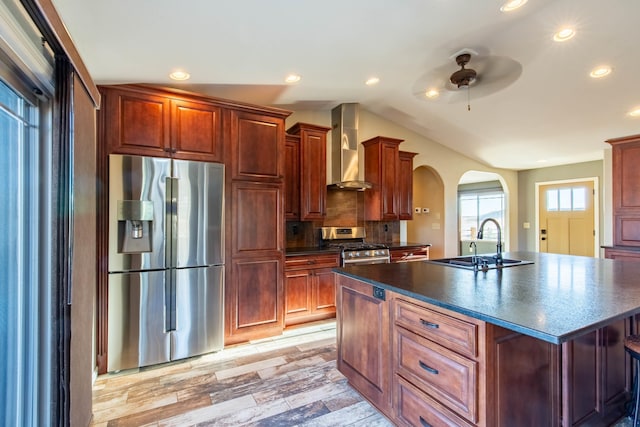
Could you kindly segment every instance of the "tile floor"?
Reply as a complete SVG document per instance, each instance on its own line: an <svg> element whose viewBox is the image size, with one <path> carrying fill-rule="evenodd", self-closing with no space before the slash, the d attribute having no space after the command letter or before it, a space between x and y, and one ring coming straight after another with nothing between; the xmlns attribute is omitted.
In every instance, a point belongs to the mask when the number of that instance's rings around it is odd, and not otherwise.
<svg viewBox="0 0 640 427"><path fill-rule="evenodd" d="M93 405L93 426L336 426L391 426L392 424L348 386L345 379L335 368L336 349L335 338L335 321L317 323L307 327L287 330L282 336L227 348L220 352L160 366L99 376L94 386Z"/></svg>
<svg viewBox="0 0 640 427"><path fill-rule="evenodd" d="M229 347L220 352L153 367L99 376L93 388L93 426L100 427L131 426L316 426L355 426L387 427L393 425L351 388L336 368L335 322L328 321L286 331L282 336ZM623 418L614 427L631 427L633 421Z"/></svg>

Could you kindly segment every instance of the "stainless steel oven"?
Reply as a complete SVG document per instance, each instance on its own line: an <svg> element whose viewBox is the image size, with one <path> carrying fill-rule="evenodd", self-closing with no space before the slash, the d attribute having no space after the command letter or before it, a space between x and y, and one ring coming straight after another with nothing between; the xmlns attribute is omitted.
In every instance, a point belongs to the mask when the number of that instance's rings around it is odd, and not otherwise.
<svg viewBox="0 0 640 427"><path fill-rule="evenodd" d="M390 252L386 245L378 243L370 243L365 241L365 232L363 227L321 227L323 245L330 247L336 247L341 249L341 266L386 263L390 263Z"/></svg>

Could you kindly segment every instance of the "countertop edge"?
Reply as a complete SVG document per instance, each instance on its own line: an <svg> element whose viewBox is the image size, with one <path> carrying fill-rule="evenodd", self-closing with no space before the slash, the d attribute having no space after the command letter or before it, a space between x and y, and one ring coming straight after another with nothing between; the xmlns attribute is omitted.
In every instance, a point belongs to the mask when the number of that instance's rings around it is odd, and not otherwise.
<svg viewBox="0 0 640 427"><path fill-rule="evenodd" d="M342 268L339 267L332 270L337 274L339 274L377 286L395 293L446 309L480 320L538 339L557 345L570 341L587 333L591 332L615 322L640 313L640 309L628 310L610 318L595 322L562 335L553 335L534 329L495 317L473 311L457 305L451 304L420 294L415 293L389 284L350 273Z"/></svg>

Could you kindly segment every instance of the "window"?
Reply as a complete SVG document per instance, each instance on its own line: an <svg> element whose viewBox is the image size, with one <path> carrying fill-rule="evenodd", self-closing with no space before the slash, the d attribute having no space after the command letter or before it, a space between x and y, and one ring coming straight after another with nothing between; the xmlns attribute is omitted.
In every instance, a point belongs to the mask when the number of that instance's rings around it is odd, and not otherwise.
<svg viewBox="0 0 640 427"><path fill-rule="evenodd" d="M490 218L495 218L504 230L504 192L501 190L477 190L475 191L459 191L459 232L460 240L472 240L476 239L478 229L483 220ZM498 241L497 228L492 224L488 224L483 231L483 240Z"/></svg>
<svg viewBox="0 0 640 427"><path fill-rule="evenodd" d="M548 189L546 192L546 210L551 212L564 211L585 211L587 206L587 187L572 187L570 188L560 188Z"/></svg>

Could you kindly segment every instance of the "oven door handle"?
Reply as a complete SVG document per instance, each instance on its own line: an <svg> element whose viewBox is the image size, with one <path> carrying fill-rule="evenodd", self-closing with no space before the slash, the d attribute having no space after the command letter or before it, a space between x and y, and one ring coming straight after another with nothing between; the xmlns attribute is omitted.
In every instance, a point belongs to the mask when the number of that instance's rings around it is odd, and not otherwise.
<svg viewBox="0 0 640 427"><path fill-rule="evenodd" d="M369 257L355 258L343 260L343 265L364 264L373 264L386 263L390 263L390 256L384 256L382 257Z"/></svg>

